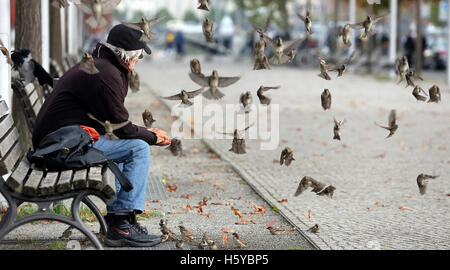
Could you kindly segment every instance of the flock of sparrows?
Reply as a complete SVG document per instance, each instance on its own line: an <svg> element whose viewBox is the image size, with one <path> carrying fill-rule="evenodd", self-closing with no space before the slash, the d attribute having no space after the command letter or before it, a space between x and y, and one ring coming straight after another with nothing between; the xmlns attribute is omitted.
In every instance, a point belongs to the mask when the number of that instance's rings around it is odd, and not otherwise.
<svg viewBox="0 0 450 270"><path fill-rule="evenodd" d="M168 219L161 219L159 224L160 226L161 236L162 242L171 241L175 241L177 249L183 249L184 243L188 242L198 246L199 249L206 250L217 250L219 249L216 243L213 238L206 233L204 233L200 242L198 242L195 240L197 236L189 230L183 225L181 223L178 227L180 232L180 238L178 239L175 233L168 228ZM233 242L237 248L246 248L247 244L241 239L238 233L233 231L232 234L233 238Z"/></svg>
<svg viewBox="0 0 450 270"><path fill-rule="evenodd" d="M253 23L254 30L259 34L260 40L254 43L254 61L253 70L270 69L271 65L280 65L288 63L294 59L297 48L312 34L312 20L309 10L305 15L297 14L300 19L305 23L306 36L298 40L286 41L279 37L275 40L266 35L270 22L269 18L263 30ZM221 77L216 69L209 76L202 73L200 61L196 59L191 59L189 78L202 88L190 92L181 88L180 93L162 98L170 100L181 100L180 106L188 107L194 104L190 100L201 93L206 99L219 100L226 95L219 90L237 82L242 77ZM430 95L428 101L437 103L441 101L441 94L438 85L432 85L427 94L414 80L424 80L416 71L410 68L406 55L396 60L396 70L400 77L400 84L404 79L408 85L414 88L412 94L419 101L426 101L426 96ZM92 15L86 22L92 27L104 27L106 19L102 16L111 12L119 4L121 0L94 0L90 1L70 0L85 13ZM376 33L372 28L373 24L388 16L367 16L364 21L354 24L347 24L337 29L336 38L342 37L342 41L348 49L352 46L350 39L350 29L361 30L360 38L364 41ZM328 80L332 80L328 73L337 71L337 77L342 77L356 53L354 52L342 62L336 65L327 64L326 60L321 56L320 51L316 50L320 70L319 77ZM301 180L294 196L298 196L310 187L319 196L333 197L333 193L336 188L332 185L326 185L306 175ZM177 247L181 249L185 241L194 241L195 235L182 225L178 226L182 237L179 241L171 230L167 226L167 220L161 220L160 225L163 241L173 240L177 242ZM165 17L149 20L143 16L139 23L122 23L128 27L143 31L141 41L148 42L156 36L150 29L163 21ZM245 140L241 133L253 126L251 125L242 130L235 129L233 133L222 133L233 136L231 151L237 154L245 154ZM103 122L88 114L90 118L100 123L105 127L106 133L105 138L112 140L118 140L113 131L127 125L130 121L117 124L113 124L108 121ZM95 74L99 73L90 54L85 52L80 63L80 70L90 74ZM214 22L206 16L202 25L205 40L209 43L215 43L214 36ZM396 121L396 110L391 110L388 120L388 126L377 125L389 131L388 138L394 135L398 128ZM261 85L256 92L261 104L270 105L271 99L263 94L268 91L279 89L281 86L266 87ZM295 160L293 151L289 146L282 150L279 164L288 166ZM417 178L417 184L421 195L425 194L428 180L437 178L438 176L420 174ZM321 95L321 104L324 110L330 110L332 101L331 92L325 88ZM205 233L198 246L203 249L217 249L215 242ZM182 147L181 140L174 138L168 149L176 156L182 155ZM334 118L333 139L341 141L341 129L346 120L338 121ZM130 86L133 91L139 91L139 76L133 69L129 76ZM142 114L143 121L146 127L150 128L155 121L150 110L146 109ZM245 111L252 102L252 96L250 91L241 94L240 101ZM210 0L198 0L199 4L198 9L209 11ZM8 51L0 40L0 49L7 59L8 63L13 64ZM68 7L68 0L54 0L52 4L56 7ZM241 247L247 247L237 233L233 233L235 243ZM269 59L265 54L265 47L271 48L273 56ZM319 230L319 225L317 224L307 230L316 234ZM270 226L266 228L273 234L278 234L282 232Z"/></svg>

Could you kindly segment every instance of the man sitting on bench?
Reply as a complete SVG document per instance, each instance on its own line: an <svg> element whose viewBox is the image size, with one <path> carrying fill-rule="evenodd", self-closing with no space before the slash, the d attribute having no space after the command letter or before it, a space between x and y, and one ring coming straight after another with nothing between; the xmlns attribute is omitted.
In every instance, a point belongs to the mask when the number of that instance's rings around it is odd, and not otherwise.
<svg viewBox="0 0 450 270"><path fill-rule="evenodd" d="M110 30L106 44L97 43L92 54L99 73L89 74L79 69L79 64L75 65L60 78L54 90L46 99L37 117L32 139L34 148L38 146L41 139L62 127L73 125L78 125L92 128L100 134L105 135L105 130L103 126L89 117L88 113L103 122L107 120L113 123L122 123L128 121L129 115L124 103L128 90L128 75L142 57L144 51L151 55L151 51L146 43L140 41L143 32L119 24ZM130 123L122 128L115 130L114 134L119 140L110 140L102 136L94 143L94 147L104 152L108 159L118 163L123 173L130 181L134 187L129 193L121 189L117 179L116 184L117 192L113 203L107 206L107 214L105 218L108 226L105 245L118 247L127 246L148 247L161 243L161 238L156 235L149 235L147 229L136 222L136 214L143 213L146 194L146 188L150 163L150 145L166 146L170 144L171 140L164 131L155 128L147 129Z"/></svg>

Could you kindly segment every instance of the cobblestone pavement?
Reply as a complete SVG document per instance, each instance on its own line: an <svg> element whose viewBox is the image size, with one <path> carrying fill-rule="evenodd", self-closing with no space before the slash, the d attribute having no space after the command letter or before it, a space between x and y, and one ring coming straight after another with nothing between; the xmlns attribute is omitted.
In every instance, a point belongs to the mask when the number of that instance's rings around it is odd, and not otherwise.
<svg viewBox="0 0 450 270"><path fill-rule="evenodd" d="M320 233L309 235L319 248L327 249L450 249L450 217L448 213L450 204L450 144L450 103L448 86L439 81L443 98L440 104L416 102L411 93L412 89L383 77L358 76L348 71L342 78L326 81L316 76L319 70L303 70L286 67L275 67L271 70L251 71L252 63L245 60L237 62L221 59L208 62L200 56L202 71L209 75L214 68L223 76L243 76L239 82L223 90L225 98L217 102L204 100L200 97L194 99L194 104L238 104L240 94L245 91L252 91L254 104L259 104L256 91L260 85L270 86L281 85L281 89L269 92L273 105L279 104L279 142L273 150L261 150L261 139L247 139L247 155L236 155L228 151L231 145L231 139L204 139L206 143L224 159L264 198L288 220L304 231L316 223L321 227ZM186 58L180 62L169 62L163 58L142 64L138 69L142 81L162 96L173 95L182 88L191 91L199 87L188 78L190 58ZM311 192L304 193L297 197L293 195L301 178L308 175L326 184L332 184L337 188L332 199L318 196ZM395 135L385 140L388 132L373 123L387 124L390 109L396 109L399 128ZM415 178L421 173L434 174L441 177L430 181L426 195L420 196ZM295 160L290 167L277 165L282 148L289 146L294 150ZM346 119L341 141L333 140L333 117L339 120ZM320 104L320 95L325 88L330 89L332 96L331 110L324 111ZM419 84L426 90L435 82L427 80ZM235 127L230 125L225 131L232 132ZM167 101L172 105L177 105L176 101ZM203 121L212 117L203 115ZM222 131L225 127L221 126L215 131Z"/></svg>
<svg viewBox="0 0 450 270"><path fill-rule="evenodd" d="M292 230L292 226L274 209L261 198L233 169L229 164L210 151L200 140L183 140L184 157L175 157L165 148L155 146L151 148L152 154L150 179L160 181L164 184L164 188L174 185L171 192L167 190L165 196L153 197L147 196L145 209L151 217L140 221L152 234L159 234L159 219L168 218L168 227L180 238L178 226L181 221L184 226L197 235L196 241L200 241L202 236L205 232L215 240L219 249L239 249L232 241L232 237L229 233L229 247L223 242L221 229L226 228L238 232L240 236L248 245L248 249L258 250L314 249L314 246L307 242L300 232L296 230ZM20 227L6 236L7 241L0 245L0 249L47 249L56 247L56 244L48 244L49 240L55 242L68 225L51 223L46 225L38 224L31 224ZM161 129L168 130L173 120L168 109L149 91L144 88L139 92L128 96L126 104L133 122L143 126L141 114L146 107L150 107L156 121L153 126ZM279 235L271 235L265 225L273 221L273 226L285 229L286 233ZM150 249L176 249L173 242L167 242ZM85 237L75 229L71 238L79 241ZM206 205L202 207L203 215L199 212L197 207L204 197L206 201ZM185 244L184 249L199 249L195 243ZM98 231L98 223L93 222L91 228ZM243 217L237 216L231 207L236 208ZM81 248L93 248L89 245Z"/></svg>

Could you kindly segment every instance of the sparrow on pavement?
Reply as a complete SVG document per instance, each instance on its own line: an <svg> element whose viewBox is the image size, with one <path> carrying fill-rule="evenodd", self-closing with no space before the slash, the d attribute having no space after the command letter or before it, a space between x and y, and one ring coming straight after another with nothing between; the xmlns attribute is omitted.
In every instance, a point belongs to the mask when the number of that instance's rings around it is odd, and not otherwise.
<svg viewBox="0 0 450 270"><path fill-rule="evenodd" d="M241 239L240 238L240 237L237 232L236 232L232 233L232 234L234 238L233 239L234 244L240 248L246 248L247 246L247 244Z"/></svg>

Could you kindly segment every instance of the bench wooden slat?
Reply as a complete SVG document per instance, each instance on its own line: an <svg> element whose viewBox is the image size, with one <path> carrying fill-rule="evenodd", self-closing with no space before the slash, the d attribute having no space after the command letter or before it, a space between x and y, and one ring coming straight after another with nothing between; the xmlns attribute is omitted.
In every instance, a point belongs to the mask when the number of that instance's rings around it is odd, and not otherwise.
<svg viewBox="0 0 450 270"><path fill-rule="evenodd" d="M26 97L29 101L31 106L33 106L35 104L39 97L37 91L33 91L28 97Z"/></svg>
<svg viewBox="0 0 450 270"><path fill-rule="evenodd" d="M11 128L14 124L13 118L12 118L11 114L9 114L2 116L0 119L0 138L2 138Z"/></svg>
<svg viewBox="0 0 450 270"><path fill-rule="evenodd" d="M19 137L19 132L16 127L13 127L5 136L5 137L0 139L0 159L7 154L16 141L18 141Z"/></svg>
<svg viewBox="0 0 450 270"><path fill-rule="evenodd" d="M102 175L102 168L100 167L91 167L89 170L87 178L87 184L89 188L97 190L101 190L103 186Z"/></svg>
<svg viewBox="0 0 450 270"><path fill-rule="evenodd" d="M33 112L35 113L35 116L37 116L42 106L42 101L39 99L38 99L35 104L34 104L32 108L33 108Z"/></svg>
<svg viewBox="0 0 450 270"><path fill-rule="evenodd" d="M44 171L37 170L33 170L28 177L28 178L24 185L22 193L27 196L36 196L38 187L44 175Z"/></svg>
<svg viewBox="0 0 450 270"><path fill-rule="evenodd" d="M5 101L6 100L0 100L0 117L1 117L6 114L7 114L8 111L8 107Z"/></svg>
<svg viewBox="0 0 450 270"><path fill-rule="evenodd" d="M23 87L24 90L26 95L29 96L30 96L30 95L35 89L35 85L32 83L30 83Z"/></svg>
<svg viewBox="0 0 450 270"><path fill-rule="evenodd" d="M111 170L106 166L104 166L102 170L102 177L103 185L102 192L107 198L111 198L115 196L116 190L116 185L115 187L116 182L115 180L115 176Z"/></svg>
<svg viewBox="0 0 450 270"><path fill-rule="evenodd" d="M59 173L57 172L48 172L45 177L40 184L37 191L38 196L46 196L51 195L55 193L55 185L58 179Z"/></svg>
<svg viewBox="0 0 450 270"><path fill-rule="evenodd" d="M23 153L21 145L19 141L17 141L11 150L4 156L0 162L0 175L3 175L11 172L14 166L19 160L19 159L23 157Z"/></svg>
<svg viewBox="0 0 450 270"><path fill-rule="evenodd" d="M75 171L74 176L72 181L72 185L74 189L82 189L87 188L87 169L85 169L81 170Z"/></svg>
<svg viewBox="0 0 450 270"><path fill-rule="evenodd" d="M69 170L65 171L62 171L60 174L58 181L56 185L56 192L58 193L62 193L67 192L71 190L71 182L73 174L73 171Z"/></svg>
<svg viewBox="0 0 450 270"><path fill-rule="evenodd" d="M21 161L18 166L14 171L9 177L6 182L6 185L13 190L20 193L22 190L23 184L26 180L28 173L30 170L30 164L25 156Z"/></svg>

